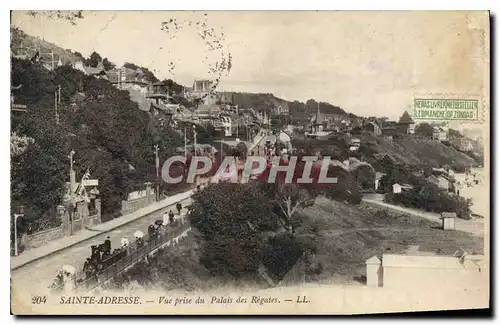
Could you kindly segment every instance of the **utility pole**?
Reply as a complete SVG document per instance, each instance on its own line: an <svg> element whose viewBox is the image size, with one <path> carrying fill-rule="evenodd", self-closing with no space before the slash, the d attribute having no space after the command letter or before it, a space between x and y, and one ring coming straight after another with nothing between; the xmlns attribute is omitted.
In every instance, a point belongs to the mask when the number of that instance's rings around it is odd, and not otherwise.
<svg viewBox="0 0 500 325"><path fill-rule="evenodd" d="M54 100L55 118L56 124L59 124L59 116L58 107L60 103L60 97L61 87L62 86L58 85L54 93Z"/></svg>
<svg viewBox="0 0 500 325"><path fill-rule="evenodd" d="M58 90L56 90L54 94L54 102L55 114L55 118L56 124L59 124L59 120L58 107Z"/></svg>
<svg viewBox="0 0 500 325"><path fill-rule="evenodd" d="M158 150L158 146L156 143L154 147L155 151L156 171L157 182L156 191L156 201L159 201L160 196L159 195L159 186L160 182L159 171L159 161Z"/></svg>
<svg viewBox="0 0 500 325"><path fill-rule="evenodd" d="M185 163L187 159L187 140L186 127L184 127L184 153Z"/></svg>
<svg viewBox="0 0 500 325"><path fill-rule="evenodd" d="M73 205L76 201L74 193L75 189L75 173L73 169L73 162L74 164L73 157L76 151L72 150L69 155L68 157L70 160L70 184L69 188L70 194L70 201L67 206L69 218L69 225L70 235L74 234L73 233L73 229L72 224L73 218L74 206Z"/></svg>
<svg viewBox="0 0 500 325"><path fill-rule="evenodd" d="M18 214L14 214L14 255L17 256L18 256L18 241L17 224L17 219L20 217L24 217L24 207L22 206L20 206L20 213Z"/></svg>
<svg viewBox="0 0 500 325"><path fill-rule="evenodd" d="M193 125L193 129L194 143L194 151L193 155L196 156L197 138L196 140L197 133L196 132L196 127L197 126Z"/></svg>

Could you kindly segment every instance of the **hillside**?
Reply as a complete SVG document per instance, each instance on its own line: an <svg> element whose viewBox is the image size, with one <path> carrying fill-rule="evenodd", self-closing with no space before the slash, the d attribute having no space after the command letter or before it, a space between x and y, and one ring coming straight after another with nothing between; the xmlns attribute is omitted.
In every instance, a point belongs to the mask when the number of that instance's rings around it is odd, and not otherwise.
<svg viewBox="0 0 500 325"><path fill-rule="evenodd" d="M56 63L61 59L62 64L74 64L77 60L82 58L80 53L74 53L70 50L66 50L54 44L44 41L37 37L30 36L17 28L11 28L11 52L15 55L27 55L27 60L34 56L37 50L40 49L40 53L42 53L42 58L46 61L51 61L51 56L47 54L53 52Z"/></svg>
<svg viewBox="0 0 500 325"><path fill-rule="evenodd" d="M242 108L255 108L257 111L270 113L273 108L280 106L289 108L289 111L294 121L304 120L317 111L318 104L314 99L310 99L305 103L297 101L288 101L277 97L270 93L256 93L234 92L224 92L224 95L228 98L232 98L232 103ZM323 114L329 114L344 115L354 117L355 115L348 113L340 107L324 102L319 102L319 108Z"/></svg>
<svg viewBox="0 0 500 325"><path fill-rule="evenodd" d="M474 159L450 146L444 144L438 141L415 135L402 136L391 140L380 137L375 137L372 133L364 132L362 136L362 141L366 143L360 149L361 153L371 162L380 161L386 156L390 157L393 162L416 167L425 165L429 165L433 167L440 167L444 165L448 165L453 169L460 170L475 163Z"/></svg>
<svg viewBox="0 0 500 325"><path fill-rule="evenodd" d="M67 157L71 149L75 151L75 167L78 178L88 167L93 178L99 179L99 189L102 200L103 220L120 216L121 200L126 198L129 192L144 187L144 181L156 180L153 145L157 143L163 154L183 144L182 138L170 126L161 126L157 120L140 109L136 103L132 101L128 92L119 90L108 81L85 75L67 65L59 67L52 71L46 69L38 63L13 58L11 68L12 84L23 86L16 93L16 102L26 104L29 111L25 115L11 114L11 130L20 136L32 138L33 142L23 154L13 157L11 163L11 202L12 206L24 205L26 213L30 219L37 219L45 214L53 215L53 209L61 202L64 184L67 180ZM60 120L57 125L54 116L54 97L55 85L60 85L61 101L58 109Z"/></svg>
<svg viewBox="0 0 500 325"><path fill-rule="evenodd" d="M360 206L347 205L343 203L322 198L318 198L314 206L308 207L301 212L303 223L297 232L298 236L309 233L315 234L314 245L315 251L309 255L305 263L305 272L304 277L306 282L346 283L359 282L363 283L366 272L365 260L372 256L384 253L401 253L407 250L411 244L419 247L421 251L431 252L437 255L452 255L460 247L474 253L482 253L483 239L458 231L448 233L440 230L437 223L424 219L400 213L391 212L362 203ZM293 284L295 279L288 279L287 284Z"/></svg>
<svg viewBox="0 0 500 325"><path fill-rule="evenodd" d="M60 58L63 65L69 64L73 64L78 60L82 60L94 67L96 62L91 63L89 59L85 59L80 52L74 52L69 49L64 49L54 44L44 41L39 38L28 35L17 28L11 28L11 51L14 56L21 59L31 59L39 49L44 62L50 63L52 57L49 53L53 52L56 66ZM265 111L270 115L272 109L279 106L288 107L293 120L300 121L307 119L316 112L318 104L314 99L310 99L306 102L292 101L288 101L277 97L270 93L223 92L226 98L231 98L233 105L237 105L242 108L252 108L262 112ZM327 114L347 115L354 117L355 115L348 113L340 107L320 101L319 106L322 113ZM133 69L141 68L144 72L148 80L152 82L158 82L159 80L152 72L143 67L127 62L123 66ZM183 91L184 87L169 79L162 81L169 87L171 92L179 94ZM138 103L141 108L144 106L144 99L137 96L131 91L132 100ZM93 53L97 57L101 58L97 53Z"/></svg>
<svg viewBox="0 0 500 325"><path fill-rule="evenodd" d="M366 272L365 260L372 256L384 253L401 253L406 251L410 245L418 245L421 251L431 252L437 255L452 255L459 246L470 252L482 253L483 239L460 231L446 232L440 230L437 223L413 216L390 212L364 204L354 206L320 197L314 205L300 211L302 223L297 230L297 237L311 248L282 279L280 285L294 285L306 282L325 283L364 283ZM267 285L257 278L236 279L216 273L212 273L200 263L203 253L204 237L194 228L188 235L180 241L176 249L164 249L146 262L142 262L126 272L112 284L113 289L122 290L136 282L146 290L156 290L160 288L165 291L181 290L186 291L209 291L215 288L222 289L247 288L258 289Z"/></svg>

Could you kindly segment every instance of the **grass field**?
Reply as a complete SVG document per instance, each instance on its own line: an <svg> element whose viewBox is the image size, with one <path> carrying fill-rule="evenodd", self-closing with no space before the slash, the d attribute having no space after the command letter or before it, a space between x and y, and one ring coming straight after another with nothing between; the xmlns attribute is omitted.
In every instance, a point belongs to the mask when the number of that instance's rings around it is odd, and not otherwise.
<svg viewBox="0 0 500 325"><path fill-rule="evenodd" d="M387 211L383 209L363 204L355 206L318 197L314 205L305 209L300 212L301 226L297 228L296 236L306 241L313 250L294 267L294 273L299 273L297 277L286 281L286 285L292 285L302 281L329 284L363 284L366 273L365 261L372 256L387 253L402 253L410 246L419 246L420 251L430 252L440 255L453 255L460 246L470 253L483 254L483 238L474 237L465 232L440 230L439 224L422 218ZM138 265L128 273L126 282L138 281L143 288L150 289L198 291L207 291L226 288L239 289L259 288L263 283L257 279L222 279L215 274L211 274L199 261L203 242L194 228L180 241L178 246L160 251L149 265Z"/></svg>
<svg viewBox="0 0 500 325"><path fill-rule="evenodd" d="M302 211L303 224L298 230L298 235L315 234L316 251L313 255L310 262L314 264L321 264L321 273L306 277L307 281L322 282L356 282L366 274L365 261L373 255L379 256L383 253L401 253L407 250L410 245L419 247L420 251L430 252L440 255L453 255L460 246L470 253L483 254L483 239L476 237L464 232L454 231L444 231L439 228L440 224L421 218L392 212L363 204L359 206L352 206L322 198L317 198L316 204Z"/></svg>

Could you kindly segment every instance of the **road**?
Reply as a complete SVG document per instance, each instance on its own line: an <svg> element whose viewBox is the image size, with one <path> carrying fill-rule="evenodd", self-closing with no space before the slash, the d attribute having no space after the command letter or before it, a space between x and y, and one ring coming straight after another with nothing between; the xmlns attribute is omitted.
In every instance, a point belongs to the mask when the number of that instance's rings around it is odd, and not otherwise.
<svg viewBox="0 0 500 325"><path fill-rule="evenodd" d="M90 256L90 246L103 243L107 236L109 236L112 244L112 249L120 246L120 241L124 236L133 241L133 233L139 229L146 235L148 226L158 219L162 219L164 211L168 212L170 210L176 212L175 205L171 205L150 215L136 220L108 232L104 232L97 236L57 253L50 255L39 260L21 267L11 272L11 280L13 288L17 288L23 290L29 289L30 293L35 294L43 294L48 292L47 288L53 281L57 273L63 265L68 264L74 266L77 270L81 269L86 258ZM189 198L181 202L184 208L192 203L191 199Z"/></svg>

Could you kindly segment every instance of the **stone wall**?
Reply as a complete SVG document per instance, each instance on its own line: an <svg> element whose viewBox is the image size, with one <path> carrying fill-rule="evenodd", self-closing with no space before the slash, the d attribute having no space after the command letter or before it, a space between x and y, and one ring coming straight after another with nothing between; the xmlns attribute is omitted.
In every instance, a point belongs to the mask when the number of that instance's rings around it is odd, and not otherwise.
<svg viewBox="0 0 500 325"><path fill-rule="evenodd" d="M87 215L89 211L86 203L82 202L77 206L74 216L74 219L70 222L70 217L67 211L61 216L62 222L60 226L42 231L29 235L24 235L20 240L25 249L29 249L39 247L50 242L75 233L101 223L101 204L100 199L95 199L95 206L94 215Z"/></svg>
<svg viewBox="0 0 500 325"><path fill-rule="evenodd" d="M122 215L127 215L147 206L149 201L147 197L143 197L145 198L141 198L132 200L122 201L122 207L121 211Z"/></svg>
<svg viewBox="0 0 500 325"><path fill-rule="evenodd" d="M58 227L45 230L26 236L24 245L26 249L34 248L39 247L48 243L54 240L61 239L64 235L63 226Z"/></svg>
<svg viewBox="0 0 500 325"><path fill-rule="evenodd" d="M122 207L121 211L122 215L127 215L147 206L152 203L156 201L155 191L151 187L151 183L146 183L146 189L144 190L145 196L144 196L129 200L122 200ZM137 191L133 193L137 193Z"/></svg>

